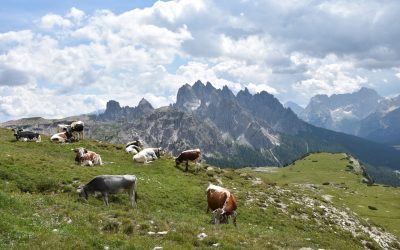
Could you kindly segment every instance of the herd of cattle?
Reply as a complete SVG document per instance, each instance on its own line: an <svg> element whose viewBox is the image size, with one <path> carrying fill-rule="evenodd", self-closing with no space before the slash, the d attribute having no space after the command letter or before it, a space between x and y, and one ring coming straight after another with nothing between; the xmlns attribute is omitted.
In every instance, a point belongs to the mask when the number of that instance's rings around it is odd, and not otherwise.
<svg viewBox="0 0 400 250"><path fill-rule="evenodd" d="M137 179L135 175L101 175L97 176L88 183L78 189L79 195L87 200L89 195L101 194L103 198L104 204L108 206L108 194L112 194L127 191L132 207L136 207L137 193L136 194ZM227 224L229 217L232 217L233 223L236 226L236 199L230 191L222 187L211 184L210 183L206 190L208 207L206 212L212 211L212 222L215 224ZM161 148L144 148L143 143L139 140L126 143L125 150L127 153L132 154L135 162L146 164L158 159L165 153ZM63 124L59 124L57 128L57 133L51 136L50 140L55 143L64 143L78 141L84 138L84 123L81 121L75 121L69 125ZM80 147L72 150L76 153L75 160L76 164L84 166L104 165L100 155L81 147ZM175 159L176 167L185 162L185 171L188 171L189 160L195 162L197 167L201 160L201 153L200 149L191 149L182 152ZM37 133L20 129L13 129L14 135L18 141L32 141L41 142L41 136Z"/></svg>

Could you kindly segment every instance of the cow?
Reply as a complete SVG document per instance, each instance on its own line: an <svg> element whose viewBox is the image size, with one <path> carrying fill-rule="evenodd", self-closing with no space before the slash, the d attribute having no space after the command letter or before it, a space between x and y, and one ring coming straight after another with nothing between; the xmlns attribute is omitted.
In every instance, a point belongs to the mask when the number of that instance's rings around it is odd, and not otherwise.
<svg viewBox="0 0 400 250"><path fill-rule="evenodd" d="M139 151L140 153L140 148L138 146L134 145L131 145L125 148L125 150L126 152L134 155L138 153Z"/></svg>
<svg viewBox="0 0 400 250"><path fill-rule="evenodd" d="M96 193L101 193L103 198L104 203L107 207L109 205L108 198L108 194L112 194L127 191L129 195L130 200L132 207L136 207L137 194L136 189L137 183L137 179L135 175L101 175L97 176L88 183L78 189L79 196L84 198L88 200L89 195L93 195Z"/></svg>
<svg viewBox="0 0 400 250"><path fill-rule="evenodd" d="M67 130L67 131L59 133L54 134L50 139L52 142L59 143L71 142L72 138L72 134L70 130Z"/></svg>
<svg viewBox="0 0 400 250"><path fill-rule="evenodd" d="M130 153L134 155L138 153L142 149L143 145L141 141L139 140L135 140L137 141L128 142L125 147L125 151L128 153Z"/></svg>
<svg viewBox="0 0 400 250"><path fill-rule="evenodd" d="M185 171L188 171L188 163L189 161L193 161L197 164L196 165L201 161L201 153L200 149L196 148L198 149L192 149L181 152L181 154L176 158L175 159L176 167L178 167L182 162L186 161L186 166Z"/></svg>
<svg viewBox="0 0 400 250"><path fill-rule="evenodd" d="M235 210L237 209L237 205L235 197L231 193L230 191L222 187L214 185L210 183L206 190L208 206L207 209L207 214L211 209L212 213L212 220L214 224L228 224L228 220L231 215L232 217L233 223L236 227L236 218L237 214Z"/></svg>
<svg viewBox="0 0 400 250"><path fill-rule="evenodd" d="M79 140L84 139L84 122L80 121L76 121L72 122L70 126L71 126L71 132L75 140Z"/></svg>
<svg viewBox="0 0 400 250"><path fill-rule="evenodd" d="M41 138L40 134L34 132L28 131L23 131L22 129L18 129L14 128L16 129L12 129L14 133L14 135L18 141L32 141L41 142Z"/></svg>
<svg viewBox="0 0 400 250"><path fill-rule="evenodd" d="M160 148L147 148L140 151L140 152L133 156L133 160L136 162L140 163L144 163L146 164L150 162L159 158L163 153L162 149Z"/></svg>
<svg viewBox="0 0 400 250"><path fill-rule="evenodd" d="M78 148L72 150L76 153L75 161L76 163L81 165L82 166L88 166L101 165L103 164L100 155L92 151L88 151L88 150L82 147Z"/></svg>

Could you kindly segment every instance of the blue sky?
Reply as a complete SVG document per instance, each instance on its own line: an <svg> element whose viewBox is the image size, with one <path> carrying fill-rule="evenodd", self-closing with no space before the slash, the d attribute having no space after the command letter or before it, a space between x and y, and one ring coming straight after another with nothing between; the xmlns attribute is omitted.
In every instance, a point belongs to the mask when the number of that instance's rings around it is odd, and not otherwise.
<svg viewBox="0 0 400 250"><path fill-rule="evenodd" d="M396 0L356 0L352 1L336 0L283 0L279 1L265 0L231 0L119 1L26 1L2 1L0 16L0 121L32 116L59 118L105 108L106 101L113 99L124 105L134 106L145 96L156 108L174 102L177 89L185 83L193 84L196 80L209 81L219 88L226 85L235 92L246 87L253 93L265 90L275 95L281 102L294 101L304 106L316 94L335 94L353 92L363 87L375 88L382 96L392 97L400 94L400 25L398 21L400 2Z"/></svg>
<svg viewBox="0 0 400 250"><path fill-rule="evenodd" d="M152 6L155 1L151 0L146 1L130 0L131 1L123 0L92 0L76 1L66 0L62 1L46 0L36 0L32 1L26 0L3 0L1 3L2 6L0 12L0 22L1 24L0 31L3 32L11 30L25 29L34 27L31 21L37 19L49 13L62 14L64 13L72 7L75 7L89 14L99 9L108 9L117 14L135 8L143 8Z"/></svg>

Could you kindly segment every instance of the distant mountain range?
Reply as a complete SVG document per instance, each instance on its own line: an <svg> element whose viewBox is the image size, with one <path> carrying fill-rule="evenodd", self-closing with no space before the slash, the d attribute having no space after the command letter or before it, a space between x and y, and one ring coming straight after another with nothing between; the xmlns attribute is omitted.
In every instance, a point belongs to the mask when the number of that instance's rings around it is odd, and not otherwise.
<svg viewBox="0 0 400 250"><path fill-rule="evenodd" d="M400 95L395 98L390 99L381 97L374 89L362 88L358 91L353 93L333 95L329 97L326 95L317 95L312 98L305 109L292 102L285 104L289 107L302 119L307 122L316 126L361 137L381 143L392 145L400 145Z"/></svg>
<svg viewBox="0 0 400 250"><path fill-rule="evenodd" d="M103 114L78 117L72 119L84 119L86 126L86 133L89 137L100 140L105 140L115 143L125 143L130 140L141 139L149 146L160 146L175 155L181 151L191 148L201 148L204 158L208 163L219 166L240 167L248 166L285 165L290 163L308 153L321 151L350 153L369 166L388 169L400 169L400 154L391 147L376 143L354 136L328 130L311 125L300 119L290 108L286 108L272 95L264 91L253 95L246 88L235 95L227 86L217 90L210 82L204 84L198 80L193 86L186 84L178 90L176 103L169 106L156 109L143 98L136 107L121 107L117 101L109 101ZM7 127L22 125L26 128L49 133L49 128L55 128L57 123L66 122L72 118L68 118L61 120L46 120L39 118L34 118L29 121L25 120L13 121L1 124ZM363 116L369 116L367 108L356 115ZM318 100L327 98L319 96Z"/></svg>

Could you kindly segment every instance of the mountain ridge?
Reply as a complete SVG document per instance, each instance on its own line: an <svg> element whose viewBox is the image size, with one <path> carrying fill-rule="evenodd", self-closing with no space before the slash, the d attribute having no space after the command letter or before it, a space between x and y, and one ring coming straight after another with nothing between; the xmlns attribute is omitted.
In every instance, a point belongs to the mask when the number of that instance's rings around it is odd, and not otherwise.
<svg viewBox="0 0 400 250"><path fill-rule="evenodd" d="M353 136L331 131L313 126L298 118L292 110L283 106L274 96L264 91L252 95L247 89L239 91L235 96L226 85L221 89L217 89L210 83L203 84L200 80L192 85L185 84L178 90L176 103L167 107L155 109L143 98L136 107L121 107L118 102L112 100L107 103L107 107L104 113L97 116L86 116L85 122L86 126L85 133L91 138L109 141L115 143L125 143L130 140L141 139L149 146L161 146L175 155L185 149L197 147L202 149L205 160L214 165L236 167L276 165L281 166L288 164L308 153L324 151L331 152L346 152L354 155L367 165L372 165L379 168L383 167L395 170L399 168L400 157L394 149ZM44 125L33 124L32 128L49 132L49 122ZM376 180L380 180L378 176L373 176ZM8 127L13 125L7 122Z"/></svg>

